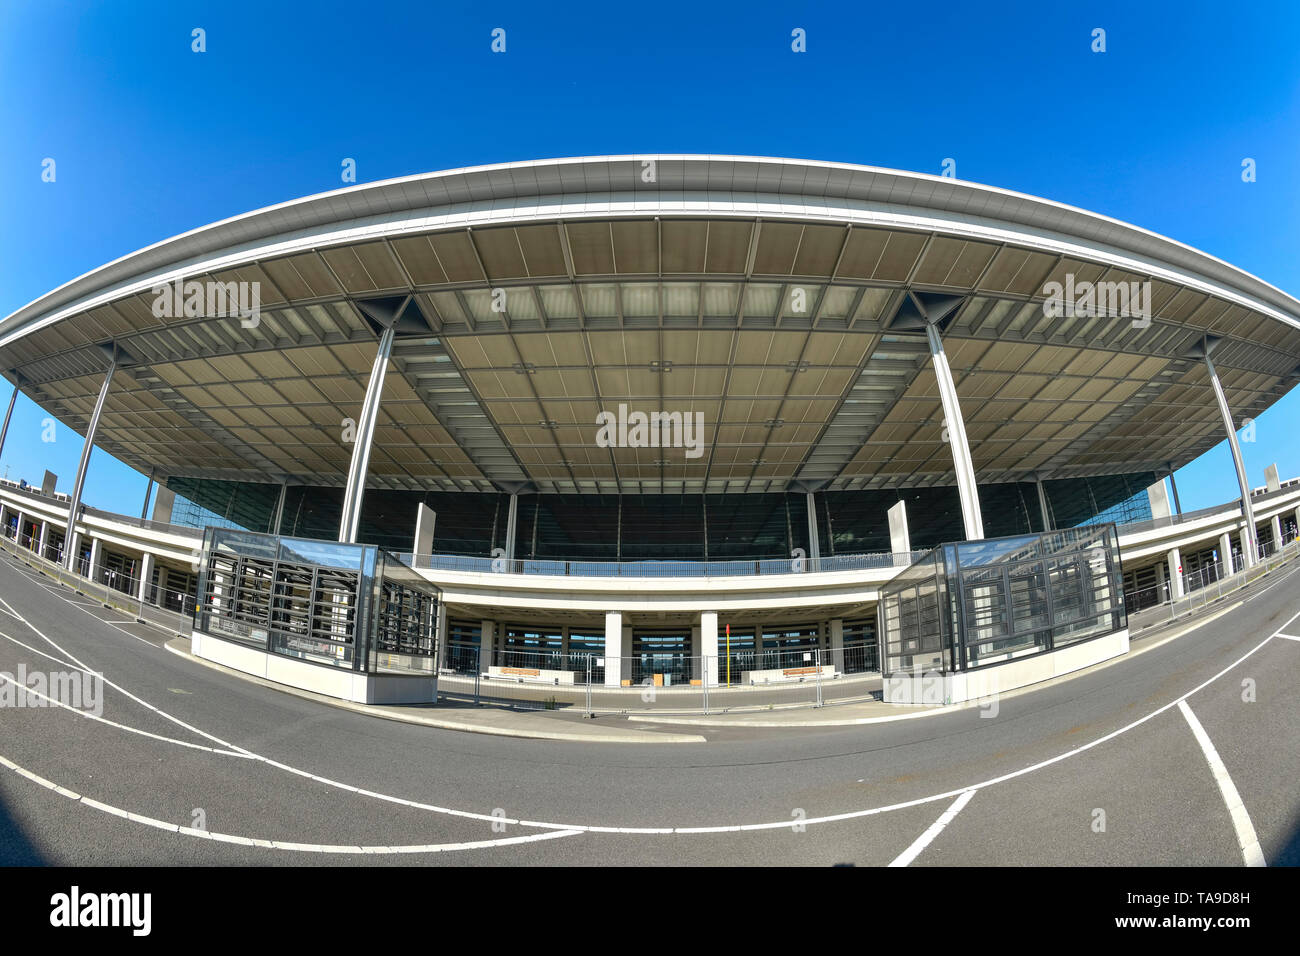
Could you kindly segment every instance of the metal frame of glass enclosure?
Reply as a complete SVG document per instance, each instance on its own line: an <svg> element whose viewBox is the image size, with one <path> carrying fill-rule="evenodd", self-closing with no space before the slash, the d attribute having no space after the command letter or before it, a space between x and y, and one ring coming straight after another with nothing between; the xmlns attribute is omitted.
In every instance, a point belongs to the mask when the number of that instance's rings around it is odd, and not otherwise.
<svg viewBox="0 0 1300 956"><path fill-rule="evenodd" d="M347 544L210 527L205 530L199 574L195 629L203 633L309 663L369 673L432 675L437 667L439 590L391 554L371 545Z"/></svg>
<svg viewBox="0 0 1300 956"><path fill-rule="evenodd" d="M1116 526L1109 524L1074 528L1037 535L1026 535L940 545L882 587L878 612L884 676L965 672L1043 653L1121 630L1127 626Z"/></svg>

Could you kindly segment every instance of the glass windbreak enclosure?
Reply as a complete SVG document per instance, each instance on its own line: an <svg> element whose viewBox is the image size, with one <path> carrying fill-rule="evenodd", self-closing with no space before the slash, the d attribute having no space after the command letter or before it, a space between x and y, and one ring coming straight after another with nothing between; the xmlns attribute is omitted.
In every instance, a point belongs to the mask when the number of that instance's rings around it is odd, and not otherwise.
<svg viewBox="0 0 1300 956"><path fill-rule="evenodd" d="M435 666L439 591L395 557L373 546L300 539L211 527L206 529L198 583L199 602L194 621L198 631L306 662L368 673L433 674Z"/></svg>
<svg viewBox="0 0 1300 956"><path fill-rule="evenodd" d="M879 615L884 647L883 673L890 675L969 670L1053 650L1122 629L1127 623L1115 525L1097 525L1045 533L941 545L882 587Z"/></svg>

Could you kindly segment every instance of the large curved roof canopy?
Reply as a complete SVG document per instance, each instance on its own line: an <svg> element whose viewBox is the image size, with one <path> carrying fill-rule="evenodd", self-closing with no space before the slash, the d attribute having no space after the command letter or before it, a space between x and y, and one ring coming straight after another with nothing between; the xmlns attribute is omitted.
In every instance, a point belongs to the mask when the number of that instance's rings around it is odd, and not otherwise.
<svg viewBox="0 0 1300 956"><path fill-rule="evenodd" d="M71 281L0 321L0 366L36 402L83 428L103 376L103 345L114 341L125 359L101 421L98 444L137 468L175 475L340 484L350 455L339 423L356 415L374 352L373 306L413 299L419 320L396 345L370 470L373 487L480 489L528 484L542 491L727 491L950 484L952 467L924 339L890 324L910 291L960 300L943 332L981 481L1177 468L1223 437L1205 371L1192 350L1208 335L1234 413L1254 417L1296 383L1300 350L1300 302L1263 281L1195 249L1130 225L1047 200L936 176L848 165L765 158L657 155L546 160L435 173L352 187L255 211L160 242ZM595 444L595 414L624 403L633 409L703 412L708 449L700 458ZM256 328L230 318L155 318L153 288L179 279L259 283L263 312ZM1080 282L1151 282L1152 321L1044 314L1044 288L1069 276ZM493 289L507 289L504 312L493 309Z"/></svg>

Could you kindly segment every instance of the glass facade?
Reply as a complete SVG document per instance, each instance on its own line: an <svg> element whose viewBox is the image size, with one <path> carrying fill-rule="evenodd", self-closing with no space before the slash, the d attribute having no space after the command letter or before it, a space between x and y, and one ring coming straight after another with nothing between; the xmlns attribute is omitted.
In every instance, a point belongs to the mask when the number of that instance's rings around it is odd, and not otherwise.
<svg viewBox="0 0 1300 956"><path fill-rule="evenodd" d="M788 560L797 549L809 553L807 496L801 493L755 493L747 494L603 495L522 494L518 497L514 554L517 560L539 562L567 561L616 562ZM496 548L505 550L509 496L502 493L417 492L370 489L364 496L359 540L400 554L412 549L416 512L422 502L436 513L433 549L436 554L488 558ZM964 536L957 488L947 486L915 489L817 492L813 498L822 557L890 552L887 510L899 500L906 501L912 547L921 551ZM1153 473L1044 481L1044 491L1054 528L1140 520L1151 517L1144 489L1157 479ZM254 531L271 531L279 485L171 478L167 486L195 504L174 512L174 523L234 525ZM1035 482L984 483L978 488L987 537L1038 533L1045 530ZM342 488L288 486L280 530L284 535L331 540L337 537L343 496Z"/></svg>
<svg viewBox="0 0 1300 956"><path fill-rule="evenodd" d="M1047 533L941 545L881 588L880 615L884 644L884 672L886 676L966 671L1052 650L1119 630L1127 624L1115 525L1098 525Z"/></svg>

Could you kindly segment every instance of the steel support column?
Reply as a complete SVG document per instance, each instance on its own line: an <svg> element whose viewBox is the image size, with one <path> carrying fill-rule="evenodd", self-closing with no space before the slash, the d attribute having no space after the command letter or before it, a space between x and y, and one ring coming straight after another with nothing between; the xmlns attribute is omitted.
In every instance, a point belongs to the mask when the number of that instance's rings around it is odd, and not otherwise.
<svg viewBox="0 0 1300 956"><path fill-rule="evenodd" d="M110 351L109 366L106 373L87 428L69 506L63 558L64 567L70 571L74 569L77 551L77 536L75 527L81 505L81 501L87 469L94 446L95 435L113 376L117 367L117 353L115 349Z"/></svg>
<svg viewBox="0 0 1300 956"><path fill-rule="evenodd" d="M513 570L513 563L515 556L515 546L517 526L517 511L518 497L517 493L512 492L509 496L508 514L505 547L505 557L508 563L507 570Z"/></svg>
<svg viewBox="0 0 1300 956"><path fill-rule="evenodd" d="M818 569L820 554L819 532L816 514L816 506L813 492L809 491L805 493L809 548L809 570L813 571Z"/></svg>
<svg viewBox="0 0 1300 956"><path fill-rule="evenodd" d="M383 330L369 380L360 418L358 422L343 503L342 514L338 539L340 543L356 543L371 449L385 377L396 332L394 322Z"/></svg>
<svg viewBox="0 0 1300 956"><path fill-rule="evenodd" d="M939 331L933 323L926 323L926 332L947 426L948 437L952 452L959 494L961 503L966 540L983 540L984 533L976 480L958 397Z"/></svg>
<svg viewBox="0 0 1300 956"><path fill-rule="evenodd" d="M140 517L142 521L147 519L149 505L155 481L156 470L151 468L143 501L141 514Z"/></svg>
<svg viewBox="0 0 1300 956"><path fill-rule="evenodd" d="M11 397L7 407L2 427L0 427L0 453L2 453L15 404L19 389L17 384L15 384L11 393Z"/></svg>
<svg viewBox="0 0 1300 956"><path fill-rule="evenodd" d="M287 495L287 482L282 481L280 485L277 503L271 523L270 533L279 536L282 522L284 507Z"/></svg>
<svg viewBox="0 0 1300 956"><path fill-rule="evenodd" d="M1258 552L1256 528L1249 486L1232 416L1224 392L1209 354L1210 349L1206 347L1204 359L1226 431L1241 494L1241 500L1244 523L1242 534L1242 548L1247 567L1253 567L1258 561Z"/></svg>
<svg viewBox="0 0 1300 956"><path fill-rule="evenodd" d="M1041 479L1036 479L1037 494L1044 531L1048 531L1055 530L1052 521L1043 483Z"/></svg>

